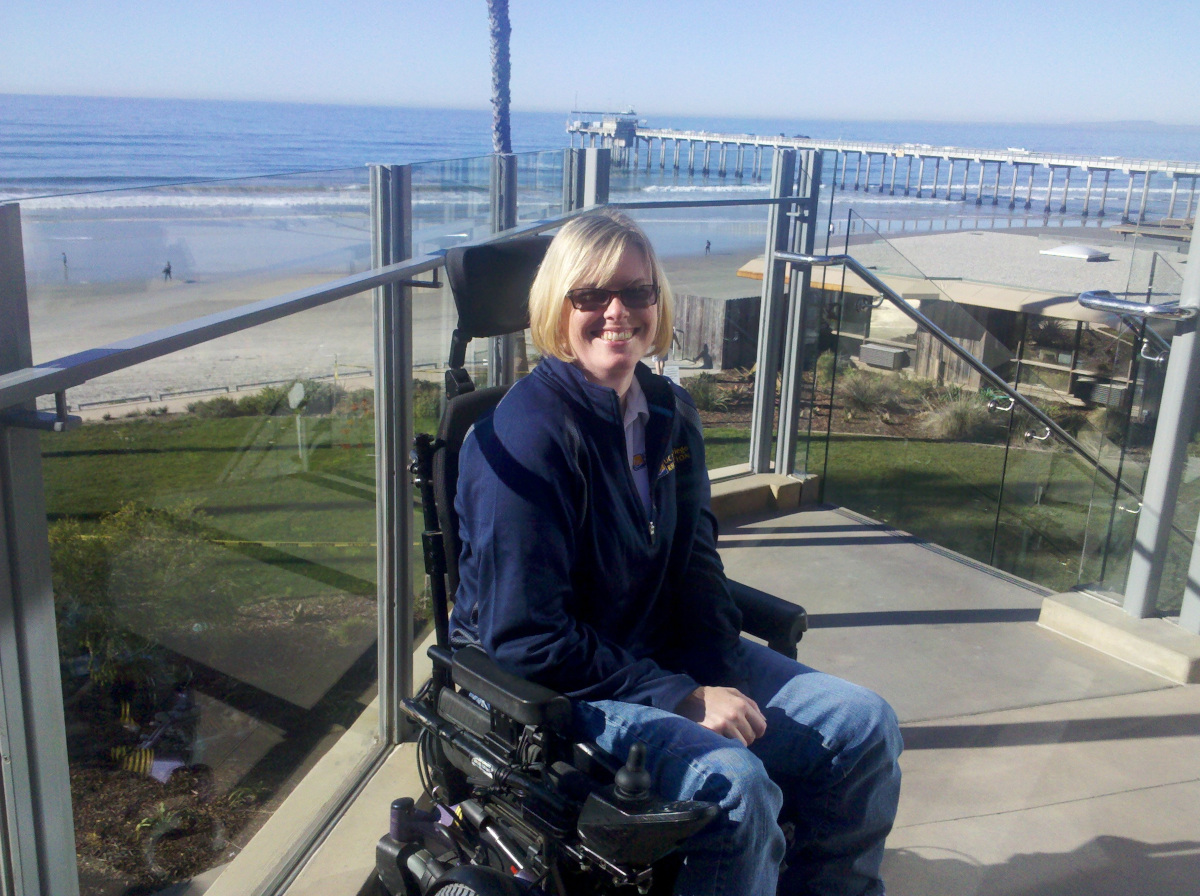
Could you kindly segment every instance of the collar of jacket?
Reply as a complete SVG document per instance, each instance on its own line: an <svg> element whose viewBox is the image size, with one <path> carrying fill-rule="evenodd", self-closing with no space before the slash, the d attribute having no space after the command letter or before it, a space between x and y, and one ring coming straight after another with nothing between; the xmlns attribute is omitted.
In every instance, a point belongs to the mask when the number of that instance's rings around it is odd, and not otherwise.
<svg viewBox="0 0 1200 896"><path fill-rule="evenodd" d="M622 419L619 400L614 389L590 382L579 368L568 362L552 357L543 357L531 375L545 378L551 387L572 401L582 405L605 422L621 425ZM639 362L635 369L635 375L646 397L652 420L659 414L674 414L674 399L669 380L656 375L644 364Z"/></svg>

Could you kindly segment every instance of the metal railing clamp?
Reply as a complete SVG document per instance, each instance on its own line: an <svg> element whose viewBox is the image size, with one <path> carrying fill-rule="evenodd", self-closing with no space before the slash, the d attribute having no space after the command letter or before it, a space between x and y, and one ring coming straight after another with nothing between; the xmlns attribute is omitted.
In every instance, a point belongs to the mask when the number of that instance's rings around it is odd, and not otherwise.
<svg viewBox="0 0 1200 896"><path fill-rule="evenodd" d="M1189 306L1181 307L1178 302L1162 303L1158 304L1138 302L1118 298L1109 290L1088 290L1078 294L1078 302L1085 307L1095 310L1105 311L1121 315L1130 315L1140 318L1150 318L1180 321L1190 319L1196 316L1198 308Z"/></svg>
<svg viewBox="0 0 1200 896"><path fill-rule="evenodd" d="M442 285L438 275L439 268L433 268L431 272L433 280L427 281L411 279L395 281L392 285L422 288L440 288Z"/></svg>
<svg viewBox="0 0 1200 896"><path fill-rule="evenodd" d="M1000 400L995 398L990 399L987 403L987 408L989 411L1010 412L1015 406L1015 399L1008 395L1007 404L1001 404Z"/></svg>
<svg viewBox="0 0 1200 896"><path fill-rule="evenodd" d="M1036 441L1043 442L1048 440L1052 433L1050 428L1046 426L1045 431L1042 435L1037 435L1031 430L1026 430L1024 434L1025 441Z"/></svg>
<svg viewBox="0 0 1200 896"><path fill-rule="evenodd" d="M55 432L63 432L78 428L83 423L81 418L67 413L66 392L56 392L55 397L55 412L41 411L18 408L10 408L0 412L0 426Z"/></svg>

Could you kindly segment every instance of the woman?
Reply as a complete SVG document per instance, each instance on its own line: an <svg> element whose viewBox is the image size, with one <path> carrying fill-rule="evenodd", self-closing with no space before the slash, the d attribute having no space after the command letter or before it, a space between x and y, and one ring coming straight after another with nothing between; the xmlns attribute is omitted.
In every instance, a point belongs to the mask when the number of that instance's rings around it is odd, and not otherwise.
<svg viewBox="0 0 1200 896"><path fill-rule="evenodd" d="M854 894L883 892L878 869L898 799L900 739L893 712L878 696L740 639L740 615L729 594L716 544L699 419L686 393L639 362L666 349L672 335L672 295L645 233L624 215L608 212L576 218L563 227L548 249L530 294L531 332L544 358L471 433L462 448L457 506L463 545L451 634L456 645L479 643L502 667L571 696L577 732L623 759L634 742L644 742L657 789L664 797L710 799L722 807L719 819L687 843L677 894L740 894Z"/></svg>

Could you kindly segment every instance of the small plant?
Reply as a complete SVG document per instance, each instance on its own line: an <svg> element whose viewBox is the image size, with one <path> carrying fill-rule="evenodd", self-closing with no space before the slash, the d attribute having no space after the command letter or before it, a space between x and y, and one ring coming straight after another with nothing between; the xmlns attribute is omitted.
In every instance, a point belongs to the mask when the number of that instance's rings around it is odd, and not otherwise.
<svg viewBox="0 0 1200 896"><path fill-rule="evenodd" d="M164 802L159 802L152 812L138 821L135 828L139 835L156 838L180 827L183 819L180 812L169 809Z"/></svg>
<svg viewBox="0 0 1200 896"><path fill-rule="evenodd" d="M715 375L703 373L689 380L687 389L699 411L718 411L726 409L730 403L729 397L722 390Z"/></svg>
<svg viewBox="0 0 1200 896"><path fill-rule="evenodd" d="M819 390L826 390L830 388L836 374L845 369L848 365L847 359L838 356L834 351L825 351L818 356L814 369L816 385Z"/></svg>

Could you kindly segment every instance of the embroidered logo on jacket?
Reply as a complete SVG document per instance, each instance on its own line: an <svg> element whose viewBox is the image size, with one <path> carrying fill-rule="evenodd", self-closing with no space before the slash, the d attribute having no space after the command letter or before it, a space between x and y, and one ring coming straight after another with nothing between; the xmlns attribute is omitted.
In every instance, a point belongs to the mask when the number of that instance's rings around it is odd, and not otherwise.
<svg viewBox="0 0 1200 896"><path fill-rule="evenodd" d="M682 468L686 463L690 461L690 452L688 446L682 445L675 448L674 451L666 456L658 473L656 478L661 478L669 474L678 466Z"/></svg>

